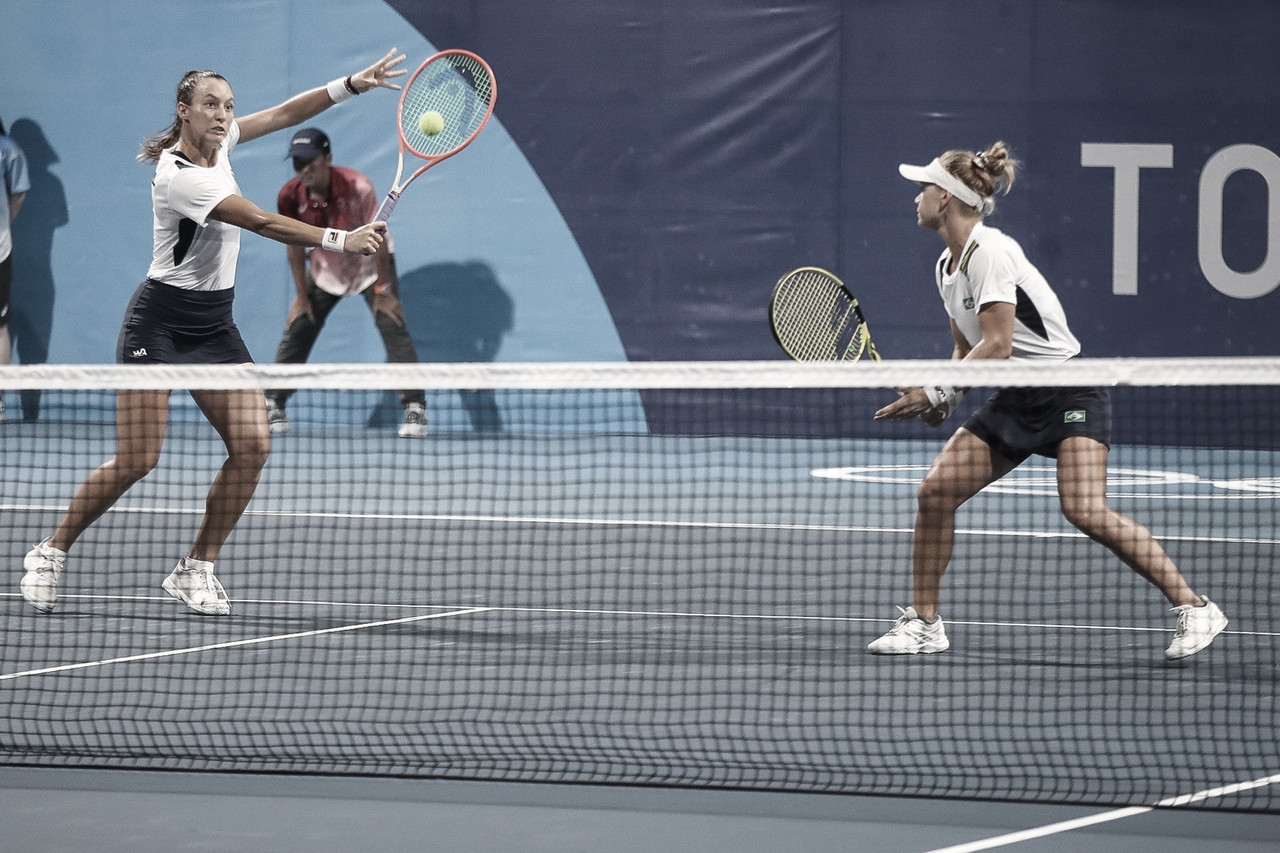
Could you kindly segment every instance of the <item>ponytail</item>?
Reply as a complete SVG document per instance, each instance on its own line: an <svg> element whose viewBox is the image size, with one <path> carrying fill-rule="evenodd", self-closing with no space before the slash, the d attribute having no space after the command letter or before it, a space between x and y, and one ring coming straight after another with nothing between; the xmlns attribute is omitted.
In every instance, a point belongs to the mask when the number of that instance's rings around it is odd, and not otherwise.
<svg viewBox="0 0 1280 853"><path fill-rule="evenodd" d="M949 151L939 158L945 168L982 197L980 212L985 215L994 211L995 207L993 196L998 193L1007 195L1015 179L1019 163L1011 157L1010 151L1004 142L998 141L993 143L984 151L976 153L958 150Z"/></svg>

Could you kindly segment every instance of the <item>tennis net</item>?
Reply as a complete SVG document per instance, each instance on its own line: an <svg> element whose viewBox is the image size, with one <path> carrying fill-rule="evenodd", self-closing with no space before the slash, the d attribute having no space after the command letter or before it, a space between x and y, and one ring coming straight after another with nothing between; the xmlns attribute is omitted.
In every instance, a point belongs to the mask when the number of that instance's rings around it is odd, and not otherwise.
<svg viewBox="0 0 1280 853"><path fill-rule="evenodd" d="M693 786L1118 805L1171 805L1280 812L1280 739L1276 739L1280 590L1276 570L1280 459L1280 358L1207 360L1078 360L1053 367L920 361L853 365L768 362L593 364L267 365L236 367L19 366L0 368L10 419L1 425L0 540L10 567L0 669L0 764L395 775L439 778ZM1105 487L1110 505L1150 530L1195 590L1219 604L1231 623L1209 648L1176 662L1164 659L1177 621L1162 593L1063 518L1055 460L1036 455L960 506L940 607L951 645L943 654L871 655L866 650L912 601L913 537L920 481L945 441L994 388L1110 387L1115 419ZM87 474L115 453L117 389L248 389L296 390L252 500L215 563L232 615L198 616L159 587L192 543L226 450L187 392L172 392L163 451L155 467L77 540L59 579L54 611L40 614L19 593L24 553L52 533ZM974 389L942 427L872 419L903 388L931 383ZM398 438L401 388L426 388L430 426L426 438Z"/></svg>

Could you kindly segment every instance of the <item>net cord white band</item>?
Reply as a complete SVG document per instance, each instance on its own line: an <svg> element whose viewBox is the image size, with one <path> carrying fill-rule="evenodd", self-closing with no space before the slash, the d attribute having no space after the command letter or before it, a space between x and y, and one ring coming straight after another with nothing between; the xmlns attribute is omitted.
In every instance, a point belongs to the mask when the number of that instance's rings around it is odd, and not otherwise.
<svg viewBox="0 0 1280 853"><path fill-rule="evenodd" d="M1280 356L1259 357L1074 359L1063 363L985 361L980 364L950 360L899 360L857 363L788 361L445 363L421 364L288 364L194 365L45 364L0 366L0 387L10 390L39 389L91 390L104 387L127 389L253 389L277 387L349 389L370 386L419 387L438 390L519 388L524 389L596 388L600 389L731 388L830 388L855 387L888 389L943 384L966 388L1039 387L1206 386L1216 385L1275 386L1280 375Z"/></svg>

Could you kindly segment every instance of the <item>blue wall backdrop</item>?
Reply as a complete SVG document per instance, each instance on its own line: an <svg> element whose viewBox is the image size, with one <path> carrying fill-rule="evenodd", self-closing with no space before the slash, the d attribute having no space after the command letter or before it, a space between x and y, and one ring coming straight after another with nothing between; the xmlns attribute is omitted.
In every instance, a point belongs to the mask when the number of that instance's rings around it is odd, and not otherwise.
<svg viewBox="0 0 1280 853"><path fill-rule="evenodd" d="M930 276L941 243L914 225L913 188L895 173L899 161L924 162L949 147L976 148L1003 138L1025 164L1024 176L990 221L1018 238L1060 293L1088 355L1276 355L1280 275L1280 66L1272 49L1279 14L1274 0L948 0L701 0L696 3L601 0L220 0L199 4L137 0L127 7L85 0L48 0L5 12L0 32L0 116L31 158L34 188L16 228L14 327L19 361L109 362L125 302L144 272L150 255L149 168L134 161L140 139L169 123L175 82L187 68L214 67L229 77L243 113L358 68L396 44L416 63L438 47L467 47L487 56L500 79L497 119L472 149L427 174L396 211L393 228L411 321L424 358L439 360L638 360L778 358L762 307L777 276L803 263L829 266L851 283L864 302L883 352L892 357L945 357L951 344ZM291 292L282 246L244 235L236 316L257 359L272 358ZM366 171L384 191L395 169L394 95L381 91L334 108L317 121L334 139L336 161ZM314 360L377 361L384 357L362 301L347 300L322 337ZM283 134L244 146L235 156L244 195L268 208L288 173Z"/></svg>

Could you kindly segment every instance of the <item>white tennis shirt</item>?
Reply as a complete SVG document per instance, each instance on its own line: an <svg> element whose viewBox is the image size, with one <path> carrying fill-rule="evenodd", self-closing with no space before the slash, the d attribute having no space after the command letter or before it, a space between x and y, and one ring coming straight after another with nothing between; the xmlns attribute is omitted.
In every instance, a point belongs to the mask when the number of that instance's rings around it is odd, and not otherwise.
<svg viewBox="0 0 1280 853"><path fill-rule="evenodd" d="M230 162L230 155L240 137L239 125L234 121L213 166L205 167L194 165L174 147L163 152L157 164L152 185L154 224L153 258L146 277L180 288L205 291L228 289L234 286L241 228L209 219L210 211L226 198L240 193Z"/></svg>
<svg viewBox="0 0 1280 853"><path fill-rule="evenodd" d="M1079 354L1081 346L1069 328L1061 303L1039 270L1029 262L1018 242L1002 232L980 222L973 228L954 272L948 272L952 257L949 248L943 251L935 270L937 285L947 311L970 346L976 346L983 337L977 313L984 305L1001 302L1016 305L1011 360L1064 361Z"/></svg>

